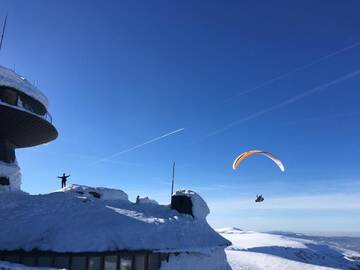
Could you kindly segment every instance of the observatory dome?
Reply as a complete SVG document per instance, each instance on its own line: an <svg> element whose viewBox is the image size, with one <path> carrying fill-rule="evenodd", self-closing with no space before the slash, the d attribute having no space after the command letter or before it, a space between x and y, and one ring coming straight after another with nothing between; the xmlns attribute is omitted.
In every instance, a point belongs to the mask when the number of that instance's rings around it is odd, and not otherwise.
<svg viewBox="0 0 360 270"><path fill-rule="evenodd" d="M13 88L33 98L42 104L47 110L48 108L48 100L46 96L38 89L28 81L28 80L14 72L13 70L0 66L0 86L4 86L8 87Z"/></svg>

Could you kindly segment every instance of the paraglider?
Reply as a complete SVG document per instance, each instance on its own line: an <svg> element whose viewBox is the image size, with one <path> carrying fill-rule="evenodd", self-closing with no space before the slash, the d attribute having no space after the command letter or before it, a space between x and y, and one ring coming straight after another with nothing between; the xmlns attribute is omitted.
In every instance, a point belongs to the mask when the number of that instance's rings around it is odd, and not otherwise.
<svg viewBox="0 0 360 270"><path fill-rule="evenodd" d="M285 170L283 163L276 157L272 154L271 153L260 150L253 150L242 153L238 156L233 163L233 169L236 170L239 165L242 161L248 157L256 154L260 154L265 156L269 158L273 161L274 161L283 173Z"/></svg>
<svg viewBox="0 0 360 270"><path fill-rule="evenodd" d="M250 150L252 151L248 151L241 154L235 159L232 166L234 170L236 170L241 162L248 157L253 155L260 154L265 156L273 161L280 169L283 173L285 170L285 168L282 162L282 161L272 154L271 153L260 150ZM255 203L259 203L264 201L264 197L261 195L256 195Z"/></svg>

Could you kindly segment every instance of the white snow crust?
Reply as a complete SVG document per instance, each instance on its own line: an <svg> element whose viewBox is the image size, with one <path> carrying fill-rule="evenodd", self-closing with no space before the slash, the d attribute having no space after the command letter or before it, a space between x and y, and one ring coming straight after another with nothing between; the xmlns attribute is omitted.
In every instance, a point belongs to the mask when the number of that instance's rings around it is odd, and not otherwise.
<svg viewBox="0 0 360 270"><path fill-rule="evenodd" d="M126 194L123 190L100 187L89 187L89 186L73 184L66 187L58 191L63 192L71 192L79 196L83 196L89 198L96 198L96 193L100 195L99 199L106 200L124 200L128 201L128 194Z"/></svg>
<svg viewBox="0 0 360 270"><path fill-rule="evenodd" d="M142 197L144 198L139 198L138 203L146 203L155 204L159 204L157 201L152 199L148 197Z"/></svg>
<svg viewBox="0 0 360 270"><path fill-rule="evenodd" d="M10 185L6 186L0 185L0 192L5 191L21 191L21 175L20 168L17 163L15 160L15 162L10 164L0 161L0 178L1 176L8 177L9 179Z"/></svg>
<svg viewBox="0 0 360 270"><path fill-rule="evenodd" d="M168 262L164 260L161 265L161 270L191 270L196 269L203 270L201 269L208 270L229 270L231 269L229 265L226 260L226 256L224 250L225 249L218 248L210 251L206 254L200 253L183 254L175 255L171 255Z"/></svg>
<svg viewBox="0 0 360 270"><path fill-rule="evenodd" d="M224 237L232 242L232 246L229 246L226 250L227 259L232 269L239 270L239 269L264 270L286 270L290 269L294 270L307 269L315 270L330 269L360 269L360 262L348 260L344 251L338 248L311 240L305 239L294 238L286 236L248 231L244 231L236 228L225 228L225 229L216 230Z"/></svg>
<svg viewBox="0 0 360 270"><path fill-rule="evenodd" d="M164 252L201 252L218 247L224 247L231 244L211 228L205 220L200 220L184 214L180 214L168 206L149 203L136 204L128 201L122 192L106 189L96 188L107 199L96 198L90 194L80 194L75 191L82 190L89 191L89 187L72 186L63 191L42 195L34 195L12 192L0 193L0 250L12 250L23 249L27 251L36 249L45 251L66 252L88 252L122 250L160 250Z"/></svg>
<svg viewBox="0 0 360 270"><path fill-rule="evenodd" d="M19 75L12 70L2 66L0 66L0 85L14 88L18 90L35 99L41 103L48 109L48 100L46 96L37 88L33 85L27 80L23 77Z"/></svg>
<svg viewBox="0 0 360 270"><path fill-rule="evenodd" d="M184 195L190 197L192 201L192 212L194 216L196 219L205 220L210 211L206 203L202 198L202 197L195 192L190 190L179 190L174 193L176 195Z"/></svg>

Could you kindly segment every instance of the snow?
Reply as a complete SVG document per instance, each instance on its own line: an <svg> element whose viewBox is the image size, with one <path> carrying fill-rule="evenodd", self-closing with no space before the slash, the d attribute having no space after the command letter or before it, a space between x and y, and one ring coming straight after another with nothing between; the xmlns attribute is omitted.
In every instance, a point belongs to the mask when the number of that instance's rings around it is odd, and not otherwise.
<svg viewBox="0 0 360 270"><path fill-rule="evenodd" d="M10 185L0 185L0 192L5 191L21 191L21 175L20 168L17 163L16 161L13 163L7 163L0 161L0 177L5 177L9 178Z"/></svg>
<svg viewBox="0 0 360 270"><path fill-rule="evenodd" d="M58 191L63 192L68 192L75 193L78 195L82 195L83 197L92 198L96 198L97 194L101 197L98 199L107 200L124 200L128 201L128 196L125 192L121 190L108 188L100 187L91 187L83 185L78 185L74 184L66 187Z"/></svg>
<svg viewBox="0 0 360 270"><path fill-rule="evenodd" d="M47 108L48 108L48 100L46 96L38 89L27 80L23 77L17 74L12 70L2 66L0 66L0 85L14 88L22 92L31 97L32 97L41 103Z"/></svg>
<svg viewBox="0 0 360 270"><path fill-rule="evenodd" d="M360 268L360 262L348 260L344 251L336 247L308 239L294 238L286 236L266 233L261 233L249 231L245 231L235 228L225 228L225 229L216 230L224 237L231 241L233 245L226 249L226 256L231 268L236 270L243 269L248 269L257 270L264 269L268 270L307 269L315 270L326 269L356 269Z"/></svg>
<svg viewBox="0 0 360 270"><path fill-rule="evenodd" d="M156 204L160 204L155 200L151 199L148 197L141 198L141 196L137 201L137 203L145 203Z"/></svg>
<svg viewBox="0 0 360 270"><path fill-rule="evenodd" d="M127 200L124 192L116 190L78 186L74 185L59 192L41 195L31 195L24 193L10 192L0 193L0 250L15 250L22 249L29 251L36 249L44 251L67 252L88 252L126 250L156 250L166 252L201 252L218 247L224 247L231 244L211 228L206 221L194 218L171 209L167 206L148 203L135 204ZM95 197L89 193L91 188L101 194L100 198ZM85 191L83 195L76 191Z"/></svg>
<svg viewBox="0 0 360 270"><path fill-rule="evenodd" d="M205 220L210 211L206 203L202 198L202 197L195 192L190 190L179 190L174 193L176 195L184 195L190 197L192 201L192 211L193 215L196 219Z"/></svg>
<svg viewBox="0 0 360 270"><path fill-rule="evenodd" d="M191 270L195 269L218 270L229 270L231 269L229 265L226 260L226 256L224 250L225 249L216 248L218 249L211 250L208 254L196 253L187 254L171 255L168 262L163 260L160 270Z"/></svg>
<svg viewBox="0 0 360 270"><path fill-rule="evenodd" d="M50 270L55 268L37 267L33 267L25 266L20 264L16 264L3 261L0 261L0 270Z"/></svg>

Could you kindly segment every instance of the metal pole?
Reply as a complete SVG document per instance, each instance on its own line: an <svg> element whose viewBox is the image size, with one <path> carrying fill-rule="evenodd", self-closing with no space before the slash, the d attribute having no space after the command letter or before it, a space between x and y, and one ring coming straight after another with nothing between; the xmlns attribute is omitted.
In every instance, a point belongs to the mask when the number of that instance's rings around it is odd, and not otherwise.
<svg viewBox="0 0 360 270"><path fill-rule="evenodd" d="M171 196L172 198L174 186L175 172L175 163L174 161L173 166L172 181Z"/></svg>
<svg viewBox="0 0 360 270"><path fill-rule="evenodd" d="M8 15L6 15L3 26L1 38L0 43L0 49L1 51L4 36L6 25Z"/></svg>

